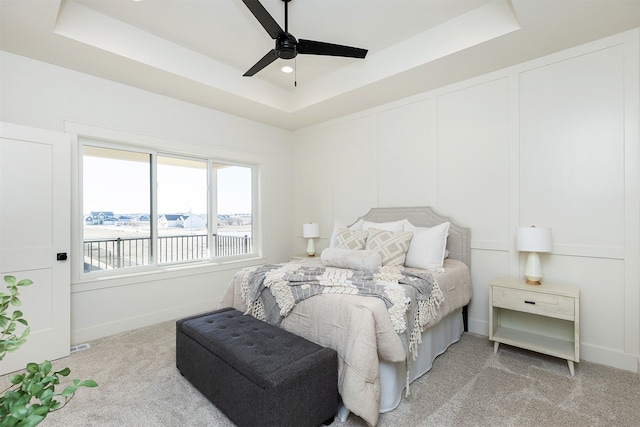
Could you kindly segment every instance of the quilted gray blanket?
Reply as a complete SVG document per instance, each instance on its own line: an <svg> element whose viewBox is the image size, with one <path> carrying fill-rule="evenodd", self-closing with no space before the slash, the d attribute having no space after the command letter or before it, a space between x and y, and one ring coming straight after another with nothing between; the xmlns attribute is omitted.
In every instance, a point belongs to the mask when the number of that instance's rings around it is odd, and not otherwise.
<svg viewBox="0 0 640 427"><path fill-rule="evenodd" d="M242 297L248 308L247 312L255 317L278 326L298 302L316 295L330 293L352 294L379 298L384 301L392 323L397 333L402 336L409 354L415 359L421 333L426 325L436 317L438 308L445 299L434 276L427 272L409 272L400 267L382 267L373 271L354 270L320 266L308 266L292 263L287 264L265 265L248 269L242 281Z"/></svg>

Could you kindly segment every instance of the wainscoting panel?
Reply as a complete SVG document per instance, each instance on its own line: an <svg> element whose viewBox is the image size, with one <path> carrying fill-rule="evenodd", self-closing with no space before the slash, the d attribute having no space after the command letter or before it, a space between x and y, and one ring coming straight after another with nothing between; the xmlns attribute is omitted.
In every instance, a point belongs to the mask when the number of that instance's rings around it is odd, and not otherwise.
<svg viewBox="0 0 640 427"><path fill-rule="evenodd" d="M553 227L553 241L558 244L597 247L623 247L624 243L624 74L623 47L616 46L523 72L520 76L520 214L521 224Z"/></svg>
<svg viewBox="0 0 640 427"><path fill-rule="evenodd" d="M464 225L473 228L473 240L508 240L509 226L509 201L508 197L509 183L509 107L508 78L502 78L437 96L437 139L438 207L441 212L452 215Z"/></svg>
<svg viewBox="0 0 640 427"><path fill-rule="evenodd" d="M295 224L295 232L294 253L302 253L306 251L307 240L302 238L302 223L315 222L320 224L321 239L316 239L316 247L319 252L328 245L329 238L333 228L331 191L332 180L331 176L332 160L329 153L330 145L326 143L326 129L318 132L301 135L301 139L295 145L295 158L300 160L295 162L294 168L296 201L295 208L295 218L300 218L299 222Z"/></svg>
<svg viewBox="0 0 640 427"><path fill-rule="evenodd" d="M377 206L378 161L374 131L373 120L370 115L339 123L328 130L326 143L330 146L330 161L326 166L326 176L317 178L330 180L332 184L333 215L335 219L347 222L355 220L359 215L363 215L372 207Z"/></svg>
<svg viewBox="0 0 640 427"><path fill-rule="evenodd" d="M496 277L508 277L508 259L509 253L506 251L501 251L473 249L471 254L472 274L472 283L473 295L469 310L469 326L470 332L476 333L488 336L489 283Z"/></svg>
<svg viewBox="0 0 640 427"><path fill-rule="evenodd" d="M380 171L390 170L394 173L378 174L378 201L380 207L431 205L435 199L435 195L431 193L430 177L435 176L432 165L435 165L434 152L430 149L429 138L429 120L430 114L428 100L403 105L377 113L378 166ZM411 188L411 192L397 190Z"/></svg>

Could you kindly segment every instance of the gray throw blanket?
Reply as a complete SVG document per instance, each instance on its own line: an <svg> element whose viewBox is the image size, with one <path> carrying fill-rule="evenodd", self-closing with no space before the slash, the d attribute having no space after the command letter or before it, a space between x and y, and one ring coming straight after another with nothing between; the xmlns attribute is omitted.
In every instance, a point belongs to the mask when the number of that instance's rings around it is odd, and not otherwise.
<svg viewBox="0 0 640 427"><path fill-rule="evenodd" d="M417 355L417 349L424 326L436 317L438 307L444 301L444 297L433 275L427 272L409 272L400 267L381 267L373 271L354 270L320 266L308 266L291 263L289 264L265 265L248 269L242 281L242 297L248 308L247 312L257 318L279 326L283 318L287 316L296 303L316 295L327 293L337 293L376 297L384 301L395 330L403 339L406 348L414 360Z"/></svg>

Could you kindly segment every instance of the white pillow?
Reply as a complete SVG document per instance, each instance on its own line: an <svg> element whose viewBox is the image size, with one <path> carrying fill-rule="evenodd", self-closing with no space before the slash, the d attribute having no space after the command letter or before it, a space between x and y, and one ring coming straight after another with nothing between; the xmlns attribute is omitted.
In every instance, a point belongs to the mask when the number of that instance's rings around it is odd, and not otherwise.
<svg viewBox="0 0 640 427"><path fill-rule="evenodd" d="M374 251L380 254L383 266L388 265L394 266L397 265L401 266L405 263L405 259L409 245L414 232L394 232L387 230L380 230L371 228L367 230L368 234L365 249Z"/></svg>
<svg viewBox="0 0 640 427"><path fill-rule="evenodd" d="M353 250L338 248L327 248L321 252L321 261L324 266L357 270L374 270L378 268L382 265L381 257L377 252L369 250Z"/></svg>
<svg viewBox="0 0 640 427"><path fill-rule="evenodd" d="M378 223L367 221L363 221L362 230L367 230L373 228L379 230L384 230L394 232L411 231L404 229L404 220L395 221L382 223Z"/></svg>
<svg viewBox="0 0 640 427"><path fill-rule="evenodd" d="M357 222L348 227L350 229L361 231L363 230L363 222L365 222L361 219L360 218Z"/></svg>
<svg viewBox="0 0 640 427"><path fill-rule="evenodd" d="M450 223L446 222L430 228L412 226L414 230L414 234L409 246L404 264L407 267L418 268L440 272L444 271L443 264L445 256L447 239Z"/></svg>

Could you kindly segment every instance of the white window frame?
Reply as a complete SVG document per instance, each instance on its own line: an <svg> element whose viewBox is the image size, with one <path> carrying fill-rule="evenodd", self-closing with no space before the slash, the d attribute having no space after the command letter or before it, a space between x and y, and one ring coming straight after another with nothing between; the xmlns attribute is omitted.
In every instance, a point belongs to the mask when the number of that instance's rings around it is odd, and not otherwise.
<svg viewBox="0 0 640 427"><path fill-rule="evenodd" d="M263 261L260 192L260 184L266 157L256 154L236 151L214 146L205 146L94 126L65 120L65 131L72 135L72 168L78 171L72 177L72 252L80 256L71 256L72 284L77 288L95 289L98 281L105 287L121 285L138 281L140 274L183 275L191 270L196 275L202 269L215 271L229 268L230 263L235 269ZM207 259L173 263L158 264L155 256L152 264L144 266L105 271L85 273L83 265L83 241L82 166L83 160L82 155L84 145L95 146L120 150L136 151L151 154L153 160L151 164L152 219L157 217L157 180L156 161L158 155L190 159L208 162L208 216L217 217L215 176L211 172L213 163L221 163L236 166L250 167L252 171L252 239L253 248L252 253L225 257L214 257L211 250ZM152 221L152 239L158 236L157 221ZM216 225L209 219L208 224L208 232L210 237Z"/></svg>

